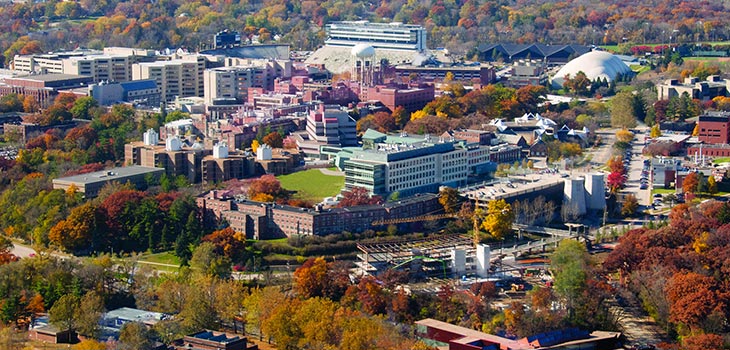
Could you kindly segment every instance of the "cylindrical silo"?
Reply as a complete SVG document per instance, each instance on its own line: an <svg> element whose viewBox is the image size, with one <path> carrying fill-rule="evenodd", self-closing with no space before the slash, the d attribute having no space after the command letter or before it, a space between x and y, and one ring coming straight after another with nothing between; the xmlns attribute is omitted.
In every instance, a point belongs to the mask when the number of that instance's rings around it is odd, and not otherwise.
<svg viewBox="0 0 730 350"><path fill-rule="evenodd" d="M594 173L587 175L585 180L586 200L587 209L592 210L604 210L606 206L605 193L605 173Z"/></svg>
<svg viewBox="0 0 730 350"><path fill-rule="evenodd" d="M586 212L586 205L585 190L584 186L585 182L583 177L565 179L564 188L564 201L563 205L571 207L575 212L574 214L580 215L584 215Z"/></svg>

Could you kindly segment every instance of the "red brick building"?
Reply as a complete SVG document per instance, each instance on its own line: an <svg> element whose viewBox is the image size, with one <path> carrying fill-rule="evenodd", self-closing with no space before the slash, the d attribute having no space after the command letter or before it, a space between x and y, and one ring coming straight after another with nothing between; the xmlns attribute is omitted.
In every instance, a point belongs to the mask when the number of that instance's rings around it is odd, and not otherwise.
<svg viewBox="0 0 730 350"><path fill-rule="evenodd" d="M368 101L381 101L386 107L392 111L399 106L404 107L407 112L413 112L422 108L435 98L435 89L433 85L427 84L421 84L412 86L395 84L393 85L379 85L367 88L366 95Z"/></svg>
<svg viewBox="0 0 730 350"><path fill-rule="evenodd" d="M183 349L210 350L257 350L258 346L248 342L246 337L243 337L226 333L210 331L203 331L185 336L181 341L177 341L174 345L174 349L183 350Z"/></svg>
<svg viewBox="0 0 730 350"><path fill-rule="evenodd" d="M726 112L707 112L699 117L699 132L698 137L699 141L709 144L730 144L730 113Z"/></svg>
<svg viewBox="0 0 730 350"><path fill-rule="evenodd" d="M198 207L202 209L205 223L211 225L224 220L236 231L244 233L247 238L262 239L285 237L296 235L323 235L339 233L345 231L360 232L373 227L373 222L381 220L405 218L419 216L442 209L436 194L422 194L381 205L362 206L330 209L319 206L313 209L235 199L221 192L212 191L196 199Z"/></svg>
<svg viewBox="0 0 730 350"><path fill-rule="evenodd" d="M43 108L48 107L59 93L60 90L65 90L87 86L89 84L93 83L92 77L86 76L59 74L42 74L40 75L32 75L20 77L4 78L0 84L0 97L13 93L26 96L33 96Z"/></svg>

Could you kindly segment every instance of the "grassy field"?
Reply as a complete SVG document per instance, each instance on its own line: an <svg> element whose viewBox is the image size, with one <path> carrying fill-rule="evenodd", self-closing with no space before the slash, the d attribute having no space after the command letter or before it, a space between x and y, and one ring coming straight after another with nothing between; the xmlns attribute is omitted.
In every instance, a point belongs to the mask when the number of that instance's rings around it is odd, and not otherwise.
<svg viewBox="0 0 730 350"><path fill-rule="evenodd" d="M295 192L294 198L318 202L322 201L326 197L336 196L344 186L344 176L337 176L325 175L318 169L310 169L301 172L277 177L281 183L281 185L284 189Z"/></svg>
<svg viewBox="0 0 730 350"><path fill-rule="evenodd" d="M653 196L655 194L660 194L664 195L665 194L676 193L676 191L677 190L673 189L654 188L653 188L651 192Z"/></svg>
<svg viewBox="0 0 730 350"><path fill-rule="evenodd" d="M635 73L640 74L647 71L651 70L651 68L650 66L640 65L631 65L630 67Z"/></svg>
<svg viewBox="0 0 730 350"><path fill-rule="evenodd" d="M715 164L723 163L727 163L730 162L730 157L720 157L722 158L717 158L712 161Z"/></svg>
<svg viewBox="0 0 730 350"><path fill-rule="evenodd" d="M178 265L179 267L180 263L179 258L171 252L160 252L162 253L148 254L140 255L139 260L154 263L161 264Z"/></svg>

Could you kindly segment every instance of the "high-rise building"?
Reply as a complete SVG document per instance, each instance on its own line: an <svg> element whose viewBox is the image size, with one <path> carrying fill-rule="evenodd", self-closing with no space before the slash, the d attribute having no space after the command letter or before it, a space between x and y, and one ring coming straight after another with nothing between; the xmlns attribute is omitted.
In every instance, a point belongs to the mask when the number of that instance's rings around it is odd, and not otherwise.
<svg viewBox="0 0 730 350"><path fill-rule="evenodd" d="M134 80L150 79L154 79L161 91L162 99L166 101L174 101L176 97L204 97L204 82L203 75L205 68L205 57L198 55L188 55L181 58L168 61L147 62L134 64L132 74Z"/></svg>

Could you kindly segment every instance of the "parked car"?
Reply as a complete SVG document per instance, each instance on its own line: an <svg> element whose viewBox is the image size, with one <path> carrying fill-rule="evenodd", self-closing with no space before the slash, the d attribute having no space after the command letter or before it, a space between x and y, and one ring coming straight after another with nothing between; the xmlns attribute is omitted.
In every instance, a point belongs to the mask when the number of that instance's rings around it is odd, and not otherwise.
<svg viewBox="0 0 730 350"><path fill-rule="evenodd" d="M639 186L641 187L639 188L643 190L648 188L648 184L647 183L643 183Z"/></svg>

